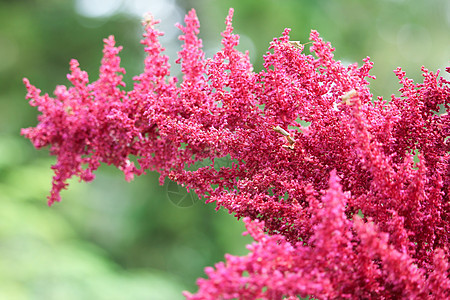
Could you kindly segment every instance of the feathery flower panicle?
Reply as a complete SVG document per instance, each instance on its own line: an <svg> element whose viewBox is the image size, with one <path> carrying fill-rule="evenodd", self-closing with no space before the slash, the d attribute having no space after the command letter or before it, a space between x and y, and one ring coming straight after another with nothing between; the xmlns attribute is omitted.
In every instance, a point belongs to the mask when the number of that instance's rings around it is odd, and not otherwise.
<svg viewBox="0 0 450 300"><path fill-rule="evenodd" d="M233 33L231 9L226 21L226 28L222 35L222 50L206 60L199 37L199 23L193 9L185 18L185 25L177 25L182 33L180 40L184 42L177 61L183 73L181 80L170 76L170 66L158 39L163 34L156 29L158 21L149 16L144 21L145 60L143 73L135 77L133 89L126 93L122 79L124 73L113 37L106 38L99 79L90 83L87 73L81 70L76 60L71 61L70 87L57 86L54 98L43 94L26 79L27 98L41 113L37 127L23 129L21 133L31 140L36 148L50 146L50 152L57 157L49 206L60 199L60 192L67 187L67 180L75 175L84 181L94 180L94 171L103 163L111 164L123 171L127 180L153 169L161 174L161 183L168 177L227 210L238 219L242 218L255 242L248 246L249 255L241 257L226 255L225 261L205 270L208 278L198 280L199 289L196 294L184 293L188 299L293 299L310 296L321 299L441 299L450 298L449 260L450 200L450 119L447 113L450 105L450 82L423 67L423 83L413 83L400 68L395 71L401 85L400 94L386 101L380 97L375 101L369 89L371 62L367 56L360 67L356 64L345 66L334 58L331 44L322 40L316 31L311 32L310 54L304 53L305 45L289 39L289 28L272 41L264 60L264 70L254 73L248 54L237 51L239 36ZM215 161L228 158L230 166L217 167ZM197 161L207 165L197 169L191 168ZM420 161L413 161L416 153Z"/></svg>

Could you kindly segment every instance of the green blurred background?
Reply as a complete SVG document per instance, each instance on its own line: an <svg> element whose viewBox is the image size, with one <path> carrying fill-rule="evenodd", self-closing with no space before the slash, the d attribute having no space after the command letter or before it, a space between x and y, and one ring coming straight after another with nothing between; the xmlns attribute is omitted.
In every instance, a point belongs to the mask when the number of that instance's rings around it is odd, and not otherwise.
<svg viewBox="0 0 450 300"><path fill-rule="evenodd" d="M36 110L28 106L22 81L25 76L44 92L52 93L57 84L68 84L66 77L70 58L77 58L92 80L97 78L103 39L112 33L123 47L122 64L127 70L126 82L130 85L132 76L141 73L144 54L139 42L142 31L140 20L143 13L150 11L162 22L159 28L167 33L162 39L173 64L180 44L174 23L181 22L188 9L195 8L200 19L204 50L210 58L220 47L220 36L229 7L235 7L234 26L241 39L240 50L248 50L256 71L261 70L262 58L272 38L280 35L285 27L292 27L291 38L306 42L311 29L315 29L336 48L336 58L346 63L359 62L368 55L376 63L372 73L379 78L371 83L374 95L388 97L399 88L392 70L401 65L414 80L421 80L420 66L424 65L431 70L443 69L450 64L450 0L378 1L347 0L343 1L258 0L238 1L200 0L196 1L142 0L129 1L115 0L34 0L2 0L0 4L0 299L180 299L182 290L196 291L195 279L204 275L203 268L223 259L225 253L246 255L245 245L251 240L240 235L245 228L225 211L216 212L213 206L188 195L180 204L169 195L178 187L169 183L159 187L157 174L149 174L126 184L120 172L109 167L102 167L95 181L89 184L72 181L69 190L62 193L63 201L49 208L46 204L52 173L49 166L55 161L46 150L36 151L29 142L19 135L20 128L36 125ZM174 66L173 75L179 76L179 66Z"/></svg>

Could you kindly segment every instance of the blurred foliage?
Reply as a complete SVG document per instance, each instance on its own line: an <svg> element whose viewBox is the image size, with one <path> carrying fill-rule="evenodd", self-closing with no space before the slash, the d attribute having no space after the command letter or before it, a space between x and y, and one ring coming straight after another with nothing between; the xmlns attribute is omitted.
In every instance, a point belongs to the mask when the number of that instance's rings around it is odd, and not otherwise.
<svg viewBox="0 0 450 300"><path fill-rule="evenodd" d="M138 16L125 12L125 5L133 1L111 1L120 4L114 14L92 18L76 13L76 2L59 0L0 1L0 285L0 299L178 299L183 289L195 290L195 279L204 275L203 268L223 259L225 253L244 255L248 237L242 237L243 226L224 211L215 212L214 206L198 201L187 207L176 206L170 201L167 190L170 185L158 186L158 174L151 173L127 184L118 170L103 165L94 183L84 184L73 181L68 191L62 194L63 201L48 209L45 198L50 188L52 173L49 166L55 161L46 150L36 151L29 142L18 135L21 127L35 126L37 112L24 100L25 92L21 78L27 77L44 92L51 93L56 85L69 83L65 78L70 58L78 58L83 69L88 71L93 81L97 78L103 39L112 34L123 48L122 64L127 70L126 83L130 86L131 78L142 70L143 50L138 41L142 32ZM432 70L448 66L450 47L450 4L447 0L411 1L359 1L355 0L337 1L275 0L221 1L215 0L147 1L149 8L159 2L160 10L154 15L162 20L161 28L173 28L173 19L178 20L190 8L196 9L200 19L205 51L210 56L220 48L220 36L229 7L235 7L234 28L241 37L240 50L249 50L256 72L262 68L262 57L274 37L280 36L285 27L292 27L291 38L306 43L311 29L315 29L336 48L336 58L347 63L359 62L368 55L376 63L372 73L379 78L373 82L373 94L387 97L398 88L392 70L401 65L414 80L420 80L420 68L422 64ZM163 40L173 63L179 42L171 32Z"/></svg>

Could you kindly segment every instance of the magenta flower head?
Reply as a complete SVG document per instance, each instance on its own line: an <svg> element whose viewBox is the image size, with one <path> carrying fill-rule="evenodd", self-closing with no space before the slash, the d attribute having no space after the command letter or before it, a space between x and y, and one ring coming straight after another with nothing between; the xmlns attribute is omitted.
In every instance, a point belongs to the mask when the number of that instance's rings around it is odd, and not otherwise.
<svg viewBox="0 0 450 300"><path fill-rule="evenodd" d="M196 294L185 293L187 299L295 299L308 296L323 299L445 299L450 297L449 260L450 200L450 118L447 112L450 105L450 82L423 67L423 83L413 83L400 68L395 71L401 85L399 97L373 99L368 80L373 63L367 57L362 63L346 66L334 59L332 46L321 39L316 31L311 32L309 53L300 42L289 40L289 28L272 41L264 60L264 71L254 72L247 53L238 52L239 36L233 33L231 9L226 21L226 28L222 35L222 50L206 60L199 37L199 22L193 10L185 17L185 25L178 25L183 43L178 59L183 75L180 81L170 75L170 66L158 39L162 34L156 28L158 23L150 16L144 21L145 33L142 41L146 55L143 73L134 78L134 86L127 92L121 77L124 73L113 37L106 38L99 79L91 83L76 61L71 61L70 87L58 86L53 97L43 95L24 78L31 104L41 112L38 125L21 131L38 148L49 146L51 154L57 157L49 206L58 200L70 177L76 176L85 181L93 181L95 170L103 163L111 164L123 171L127 180L153 169L161 173L161 183L167 177L226 209L238 219L242 218L255 242L248 246L249 254L243 257L227 255L224 262L206 270L207 278L198 280L199 289ZM231 163L219 167L216 162L225 158ZM190 167L202 161L203 167L196 169ZM131 157L137 157L137 164L131 162Z"/></svg>

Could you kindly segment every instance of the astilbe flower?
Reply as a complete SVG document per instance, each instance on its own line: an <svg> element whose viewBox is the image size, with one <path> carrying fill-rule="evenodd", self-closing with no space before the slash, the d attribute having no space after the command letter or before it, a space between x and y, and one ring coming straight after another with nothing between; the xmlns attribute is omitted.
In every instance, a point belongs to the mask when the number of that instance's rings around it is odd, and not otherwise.
<svg viewBox="0 0 450 300"><path fill-rule="evenodd" d="M360 68L355 64L346 66L332 57L334 49L313 30L310 35L312 55L304 54L304 45L289 39L289 28L279 38L272 41L261 72L254 73L248 55L235 50L240 38L233 31L230 11L222 37L222 49L209 60L204 57L197 18L193 10L186 16L180 39L184 43L178 59L183 75L181 82L170 76L168 59L158 41L157 22L150 16L144 21L145 31L143 42L146 53L144 72L134 78L134 89L128 92L123 91L122 69L113 37L106 39L99 79L90 84L86 72L81 71L76 60L71 61L70 88L57 86L54 98L44 95L24 78L31 104L40 110L39 125L21 131L38 149L50 145L50 152L57 157L49 206L58 200L70 177L77 176L84 181L94 180L94 172L102 162L114 165L123 171L127 180L153 169L161 173L161 184L166 176L222 207L238 218L242 218L255 242L248 246L249 254L243 257L226 256L226 261L206 270L208 279L198 279L199 290L196 294L184 293L188 299L278 299L311 296L322 299L348 298L359 299L442 299L450 297L449 256L450 116L436 112L450 109L450 82L422 67L424 82L416 84L399 68L395 72L401 83L401 95L386 101L381 98L373 99L368 86L372 64L367 57ZM231 166L216 167L215 160L225 158L231 161ZM207 165L195 169L197 161ZM413 161L416 153L420 161Z"/></svg>

